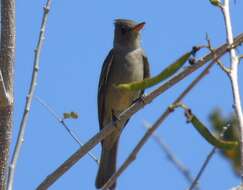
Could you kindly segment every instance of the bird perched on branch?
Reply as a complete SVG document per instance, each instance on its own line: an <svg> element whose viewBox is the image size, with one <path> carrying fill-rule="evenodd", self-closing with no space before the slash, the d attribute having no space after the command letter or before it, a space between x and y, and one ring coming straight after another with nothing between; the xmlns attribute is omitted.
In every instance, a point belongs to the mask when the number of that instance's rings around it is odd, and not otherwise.
<svg viewBox="0 0 243 190"><path fill-rule="evenodd" d="M143 95L143 91L129 91L117 89L115 85L122 83L128 83L142 80L150 76L149 64L140 43L140 30L144 27L145 23L137 23L131 20L121 19L117 19L115 22L115 26L113 47L110 51L103 64L99 82L98 93L98 111L100 130L101 130L112 121L123 111L131 105L132 103ZM96 180L96 187L101 188L109 179L114 173L116 169L116 162L118 143L121 132L122 131L116 130L102 141L102 150L98 172ZM118 125L125 125L128 121L117 124ZM109 188L111 189L115 189L115 183ZM121 126L116 126L118 130Z"/></svg>

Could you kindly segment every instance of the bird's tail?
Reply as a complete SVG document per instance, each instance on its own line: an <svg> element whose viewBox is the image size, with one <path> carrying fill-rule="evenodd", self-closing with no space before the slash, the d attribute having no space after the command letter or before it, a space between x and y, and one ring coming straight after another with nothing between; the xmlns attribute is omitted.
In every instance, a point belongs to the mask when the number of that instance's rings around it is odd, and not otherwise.
<svg viewBox="0 0 243 190"><path fill-rule="evenodd" d="M116 162L118 143L118 138L116 141L109 150L105 149L105 148L102 144L102 152L101 156L100 161L98 172L96 179L96 188L101 188L109 179L115 172L116 168ZM114 184L110 187L110 190L111 190L115 189L116 183L112 183Z"/></svg>

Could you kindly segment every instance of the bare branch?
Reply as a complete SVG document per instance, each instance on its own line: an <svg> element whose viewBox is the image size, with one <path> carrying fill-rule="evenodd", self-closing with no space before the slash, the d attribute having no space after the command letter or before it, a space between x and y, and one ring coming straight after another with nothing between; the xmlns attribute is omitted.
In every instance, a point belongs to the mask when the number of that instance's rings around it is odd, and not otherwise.
<svg viewBox="0 0 243 190"><path fill-rule="evenodd" d="M198 173L190 187L189 190L193 190L196 186L196 184L197 184L199 180L206 168L208 164L212 158L215 153L217 148L215 147L213 147L211 151L209 153L201 168ZM220 138L223 138L225 132L228 128L230 126L226 126L224 127L223 128L223 129L220 135Z"/></svg>
<svg viewBox="0 0 243 190"><path fill-rule="evenodd" d="M217 148L216 147L212 148L212 149L206 158L206 159L203 164L200 170L199 171L199 172L191 185L189 189L189 190L193 190L199 179L205 170L208 164L212 157L215 153Z"/></svg>
<svg viewBox="0 0 243 190"><path fill-rule="evenodd" d="M9 151L12 133L12 129L13 103L13 84L15 56L15 49L16 45L15 44L16 35L15 12L15 0L1 0L1 35L0 40L1 38L0 53L0 68L1 74L0 91L0 189L6 189L8 166L9 155Z"/></svg>
<svg viewBox="0 0 243 190"><path fill-rule="evenodd" d="M8 181L7 188L8 190L12 190L13 189L13 185L15 169L20 152L22 144L23 144L24 136L27 123L30 109L33 97L37 83L37 79L39 67L40 57L42 47L44 40L44 38L46 27L48 15L51 3L51 0L47 0L46 4L43 9L44 11L40 30L39 37L36 48L34 52L35 54L34 59L32 76L31 83L30 85L28 94L26 98L26 102L24 110L24 114L23 114L20 126L20 128L17 141L15 146L13 155L9 169Z"/></svg>
<svg viewBox="0 0 243 190"><path fill-rule="evenodd" d="M230 49L230 58L231 64L230 73L229 75L231 83L233 96L234 106L239 125L240 137L240 144L241 164L241 169L240 173L241 177L241 184L243 184L243 114L240 94L238 78L238 74L239 58L237 55L235 48L233 45L233 34L231 20L230 13L229 0L225 0L224 3L223 7L221 9L222 13L224 17L226 31L227 37L227 43L232 47L234 47Z"/></svg>
<svg viewBox="0 0 243 190"><path fill-rule="evenodd" d="M170 148L159 135L155 132L152 135L152 136L155 141L163 151L166 155L168 159L181 173L190 184L193 182L193 178L190 171L181 161L177 159L176 155L174 154ZM151 125L147 122L145 121L143 126L147 129L151 128ZM196 186L196 189L199 190L199 186Z"/></svg>
<svg viewBox="0 0 243 190"><path fill-rule="evenodd" d="M15 1L13 0L8 1L6 0L2 0L1 3L1 36L0 63L1 76L5 90L6 94L8 94L8 102L6 106L11 106L13 103L13 68L15 60L15 40L16 36L15 31ZM2 101L2 97L0 97L1 102Z"/></svg>
<svg viewBox="0 0 243 190"><path fill-rule="evenodd" d="M230 69L229 69L219 60L216 61L216 62L223 71L227 74L231 73L230 72Z"/></svg>
<svg viewBox="0 0 243 190"><path fill-rule="evenodd" d="M216 61L216 62L223 71L228 75L229 75L230 71L229 67L228 69L219 59L217 60ZM214 50L211 44L211 42L208 34L206 34L206 39L208 43L208 48L213 54L214 52Z"/></svg>
<svg viewBox="0 0 243 190"><path fill-rule="evenodd" d="M144 136L143 136L139 142L130 154L125 161L117 171L106 183L102 188L104 190L105 190L111 186L116 180L125 170L135 159L137 155L143 146L147 141L153 133L161 124L170 114L173 111L170 106L166 109L166 110L157 120L150 129L148 129ZM209 73L208 72L213 65L214 65L214 61L212 61L201 73L197 78L192 81L192 82L179 96L172 104L173 105L174 105L180 102L205 75Z"/></svg>
<svg viewBox="0 0 243 190"><path fill-rule="evenodd" d="M153 91L143 98L144 99L133 104L127 109L122 112L117 118L117 122L121 122L125 121L138 111L143 108L147 104L148 104L154 99L165 91L173 86L195 71L199 68L204 65L211 60L215 61L214 56L217 55L217 59L226 53L230 47L226 43L216 49L214 53L210 53L205 56L198 61L192 66L187 68L165 83ZM84 146L80 148L72 155L61 165L53 172L48 176L46 178L37 188L39 190L44 190L48 188L58 179L66 172L80 159L95 146L114 131L114 130L118 130L112 126L116 123L111 123L105 127L98 133L91 138ZM239 46L243 41L243 34L241 34L235 38L234 46Z"/></svg>
<svg viewBox="0 0 243 190"><path fill-rule="evenodd" d="M78 145L79 143L79 146L83 146L83 144L79 139L77 135L78 134L74 134L76 133L70 129L63 118L59 116L57 112L49 105L42 99L40 97L36 96L35 95L36 100L49 111L54 118L59 122L74 140ZM88 154L99 166L99 161L92 153L88 152Z"/></svg>

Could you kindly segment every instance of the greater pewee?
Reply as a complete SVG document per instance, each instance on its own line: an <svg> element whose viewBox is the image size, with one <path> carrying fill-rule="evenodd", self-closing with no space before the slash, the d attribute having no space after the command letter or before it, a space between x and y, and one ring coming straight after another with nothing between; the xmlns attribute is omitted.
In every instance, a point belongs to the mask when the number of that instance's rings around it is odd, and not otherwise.
<svg viewBox="0 0 243 190"><path fill-rule="evenodd" d="M115 22L115 30L113 46L103 64L99 82L98 95L98 112L100 129L104 128L108 124L114 120L118 115L132 104L137 99L143 95L143 91L128 91L117 89L116 86L121 83L128 83L136 81L140 81L150 76L149 63L140 44L140 36L139 32L143 27L145 23L143 22L139 24L131 20L121 19L117 19ZM121 131L116 130L102 141L102 150L99 168L96 180L96 187L101 188L114 173L116 169L116 162L118 142ZM119 122L119 125L125 125L127 121L123 123ZM109 189L115 189L115 184ZM121 127L117 126L118 130Z"/></svg>

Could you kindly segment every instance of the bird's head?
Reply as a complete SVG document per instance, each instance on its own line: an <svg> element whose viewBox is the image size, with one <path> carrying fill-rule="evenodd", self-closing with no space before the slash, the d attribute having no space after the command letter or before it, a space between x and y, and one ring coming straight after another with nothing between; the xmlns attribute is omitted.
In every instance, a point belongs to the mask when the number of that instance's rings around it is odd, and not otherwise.
<svg viewBox="0 0 243 190"><path fill-rule="evenodd" d="M114 43L114 47L119 47L123 48L135 49L140 47L140 37L139 33L142 28L144 27L145 23L146 22L137 23L131 20L123 19L116 19L115 22L115 30Z"/></svg>

